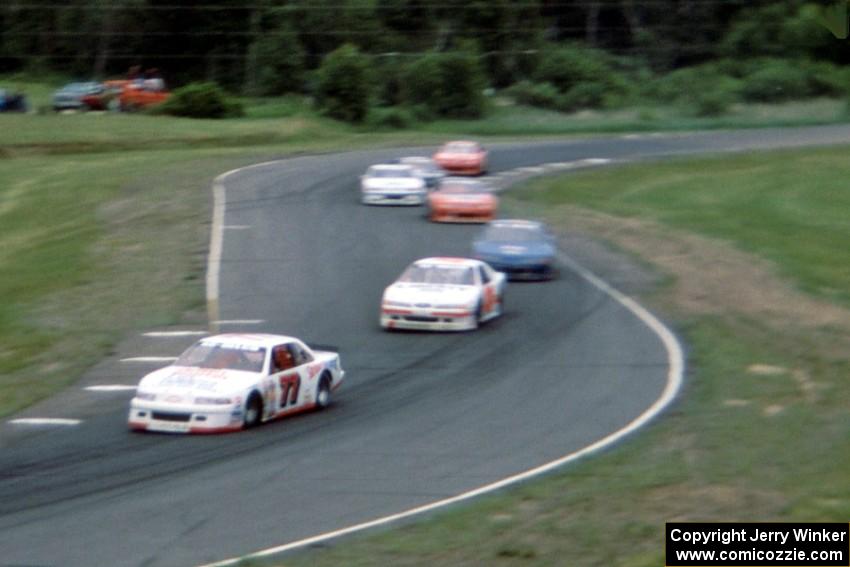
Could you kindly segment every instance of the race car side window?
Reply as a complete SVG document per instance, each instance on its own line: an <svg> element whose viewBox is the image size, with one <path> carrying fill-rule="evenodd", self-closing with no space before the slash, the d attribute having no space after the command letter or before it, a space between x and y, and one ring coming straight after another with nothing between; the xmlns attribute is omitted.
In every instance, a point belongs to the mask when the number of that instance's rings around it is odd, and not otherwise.
<svg viewBox="0 0 850 567"><path fill-rule="evenodd" d="M312 356L305 351L301 346L295 343L290 343L289 348L293 359L296 366L300 366L308 363L313 360Z"/></svg>
<svg viewBox="0 0 850 567"><path fill-rule="evenodd" d="M489 283L491 278L489 276L486 269L483 266L479 266L480 275L481 277L482 285L485 285Z"/></svg>
<svg viewBox="0 0 850 567"><path fill-rule="evenodd" d="M275 347L272 353L272 360L271 373L276 373L290 369L296 366L295 361L287 345L280 345Z"/></svg>

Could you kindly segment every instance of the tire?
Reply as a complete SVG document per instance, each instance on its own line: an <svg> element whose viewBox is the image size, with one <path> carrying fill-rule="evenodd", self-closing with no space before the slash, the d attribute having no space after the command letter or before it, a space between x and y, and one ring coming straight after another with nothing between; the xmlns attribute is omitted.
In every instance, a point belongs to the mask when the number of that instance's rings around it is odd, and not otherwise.
<svg viewBox="0 0 850 567"><path fill-rule="evenodd" d="M480 298L475 311L474 320L472 330L477 330L480 326L482 314L482 303Z"/></svg>
<svg viewBox="0 0 850 567"><path fill-rule="evenodd" d="M243 422L243 427L247 429L255 427L261 423L263 411L263 403L261 397L255 392L250 395L245 407Z"/></svg>
<svg viewBox="0 0 850 567"><path fill-rule="evenodd" d="M319 381L316 392L316 410L322 410L328 407L331 402L331 379L327 373L323 373Z"/></svg>

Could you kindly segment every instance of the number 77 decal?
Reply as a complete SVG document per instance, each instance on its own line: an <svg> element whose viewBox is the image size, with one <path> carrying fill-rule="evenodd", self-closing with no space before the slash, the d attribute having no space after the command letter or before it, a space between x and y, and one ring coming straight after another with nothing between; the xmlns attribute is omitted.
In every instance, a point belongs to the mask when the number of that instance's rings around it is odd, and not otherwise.
<svg viewBox="0 0 850 567"><path fill-rule="evenodd" d="M297 402L301 379L297 373L280 375L279 382L281 388L280 407L282 409L289 405L293 405Z"/></svg>

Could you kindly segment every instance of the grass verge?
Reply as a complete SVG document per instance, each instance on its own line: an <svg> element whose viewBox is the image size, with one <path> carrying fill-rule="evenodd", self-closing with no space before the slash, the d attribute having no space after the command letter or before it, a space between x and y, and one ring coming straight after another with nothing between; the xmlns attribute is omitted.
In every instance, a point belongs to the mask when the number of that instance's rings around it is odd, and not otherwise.
<svg viewBox="0 0 850 567"><path fill-rule="evenodd" d="M322 551L305 552L273 564L293 567L335 565L600 565L644 567L664 565L663 532L666 521L846 521L850 513L850 484L845 473L850 462L850 385L850 325L846 308L847 274L842 247L849 235L848 202L832 191L847 176L847 148L750 154L750 155L633 166L537 180L508 199L512 212L544 217L563 231L582 230L607 239L617 248L635 254L667 275L665 286L643 300L675 318L689 346L689 378L680 401L646 432L600 455L545 478L396 529L349 540ZM765 309L741 308L754 293L761 294L769 284ZM797 301L810 301L812 310L795 311ZM822 324L825 311L833 314L828 325Z"/></svg>

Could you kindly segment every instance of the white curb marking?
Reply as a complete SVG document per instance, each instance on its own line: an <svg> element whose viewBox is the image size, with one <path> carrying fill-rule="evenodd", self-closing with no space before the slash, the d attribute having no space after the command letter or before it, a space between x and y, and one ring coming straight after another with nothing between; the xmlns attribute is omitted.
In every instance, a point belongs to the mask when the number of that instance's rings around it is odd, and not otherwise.
<svg viewBox="0 0 850 567"><path fill-rule="evenodd" d="M170 356L144 356L142 357L136 357L124 358L119 361L129 363L137 363L170 362L176 361L178 357Z"/></svg>
<svg viewBox="0 0 850 567"><path fill-rule="evenodd" d="M98 392L110 392L125 391L136 390L138 386L132 385L98 385L94 386L88 386L83 389L87 391Z"/></svg>
<svg viewBox="0 0 850 567"><path fill-rule="evenodd" d="M241 320L235 319L237 320L217 320L213 322L217 325L259 325L265 323L265 320L261 319L245 319Z"/></svg>
<svg viewBox="0 0 850 567"><path fill-rule="evenodd" d="M47 425L70 426L81 424L81 420L61 418L20 418L8 421L9 424L18 425L31 425L36 426Z"/></svg>
<svg viewBox="0 0 850 567"><path fill-rule="evenodd" d="M192 336L200 336L209 334L205 331L193 331L185 330L183 331L159 331L149 332L143 333L143 336L149 337L160 338L185 337Z"/></svg>

